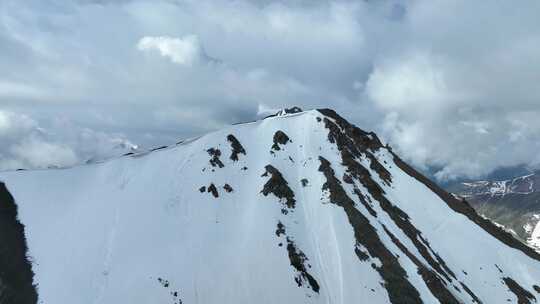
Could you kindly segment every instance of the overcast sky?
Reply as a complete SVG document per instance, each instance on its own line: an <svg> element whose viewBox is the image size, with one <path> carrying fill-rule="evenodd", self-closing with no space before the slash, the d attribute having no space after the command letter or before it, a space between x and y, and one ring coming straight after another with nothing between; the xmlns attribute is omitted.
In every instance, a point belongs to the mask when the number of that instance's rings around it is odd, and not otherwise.
<svg viewBox="0 0 540 304"><path fill-rule="evenodd" d="M156 1L103 0L0 0L0 169L72 164L121 152L133 146L150 147L217 129L227 124L254 119L271 109L297 105L303 108L332 107L361 128L375 131L398 152L419 168L436 167L439 179L482 175L500 166L540 163L540 1L513 1L420 0L404 1L193 1L169 0Z"/></svg>

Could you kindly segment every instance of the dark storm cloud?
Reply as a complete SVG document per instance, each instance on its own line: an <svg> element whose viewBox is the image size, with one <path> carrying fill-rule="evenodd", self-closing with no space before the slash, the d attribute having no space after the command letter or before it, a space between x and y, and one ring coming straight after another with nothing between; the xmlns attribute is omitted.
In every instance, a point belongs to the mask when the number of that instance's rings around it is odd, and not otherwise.
<svg viewBox="0 0 540 304"><path fill-rule="evenodd" d="M62 134L50 121L67 120L79 127L146 146L164 143L221 127L225 124L253 119L263 110L298 105L306 108L333 107L362 127L375 130L417 166L440 166L439 178L450 178L456 175L479 175L501 165L540 162L536 153L540 140L540 126L536 120L539 110L540 87L536 84L540 72L539 5L533 1L514 3L473 3L469 1L181 1L166 0L160 1L24 1L5 0L0 5L0 68L4 71L0 77L0 111L11 117L24 115L41 128L54 128L42 141L58 143L74 151L75 161L80 160L80 142ZM0 151L0 159L17 160L11 148ZM11 147L18 141L10 137Z"/></svg>

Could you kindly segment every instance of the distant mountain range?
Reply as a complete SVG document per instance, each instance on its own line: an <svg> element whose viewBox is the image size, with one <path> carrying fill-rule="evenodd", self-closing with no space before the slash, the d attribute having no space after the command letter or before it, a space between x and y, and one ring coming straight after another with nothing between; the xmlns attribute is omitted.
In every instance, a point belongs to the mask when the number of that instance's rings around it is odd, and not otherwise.
<svg viewBox="0 0 540 304"><path fill-rule="evenodd" d="M476 209L478 213L500 225L513 234L522 241L539 251L540 249L540 172L533 172L522 176L504 180L483 180L462 182L447 186L447 190L465 199Z"/></svg>

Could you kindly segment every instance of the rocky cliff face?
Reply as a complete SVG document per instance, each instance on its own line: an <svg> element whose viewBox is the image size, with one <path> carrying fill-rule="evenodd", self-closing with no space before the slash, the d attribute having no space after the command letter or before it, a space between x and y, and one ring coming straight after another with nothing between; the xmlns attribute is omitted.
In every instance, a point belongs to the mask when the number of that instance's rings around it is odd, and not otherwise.
<svg viewBox="0 0 540 304"><path fill-rule="evenodd" d="M136 153L106 162L65 169L0 173L0 177L18 209L16 239L27 252L19 269L31 269L33 275L23 277L23 285L32 287L40 303L372 303L535 303L540 296L540 256L506 232L477 214L471 206L446 192L406 164L372 133L363 131L328 109L308 111L292 109L256 122L235 125L222 130L147 153ZM0 204L10 204L4 197ZM35 303L34 297L24 303Z"/></svg>

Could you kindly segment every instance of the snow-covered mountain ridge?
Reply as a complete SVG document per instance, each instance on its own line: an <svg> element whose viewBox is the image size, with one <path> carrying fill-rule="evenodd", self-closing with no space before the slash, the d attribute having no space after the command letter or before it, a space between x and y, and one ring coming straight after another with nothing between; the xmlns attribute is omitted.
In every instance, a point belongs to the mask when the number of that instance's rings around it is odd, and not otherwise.
<svg viewBox="0 0 540 304"><path fill-rule="evenodd" d="M0 188L0 237L0 303L356 303L535 303L540 296L540 255L475 213L469 205L455 198L415 171L381 143L375 134L366 132L350 124L330 109L309 111L285 111L261 121L237 125L146 154L133 154L105 162L66 169L0 173L5 186Z"/></svg>
<svg viewBox="0 0 540 304"><path fill-rule="evenodd" d="M540 174L533 173L527 175L508 180L498 181L485 181L463 182L456 190L461 196L466 197L482 195L500 196L510 194L530 194L534 192L540 192Z"/></svg>

